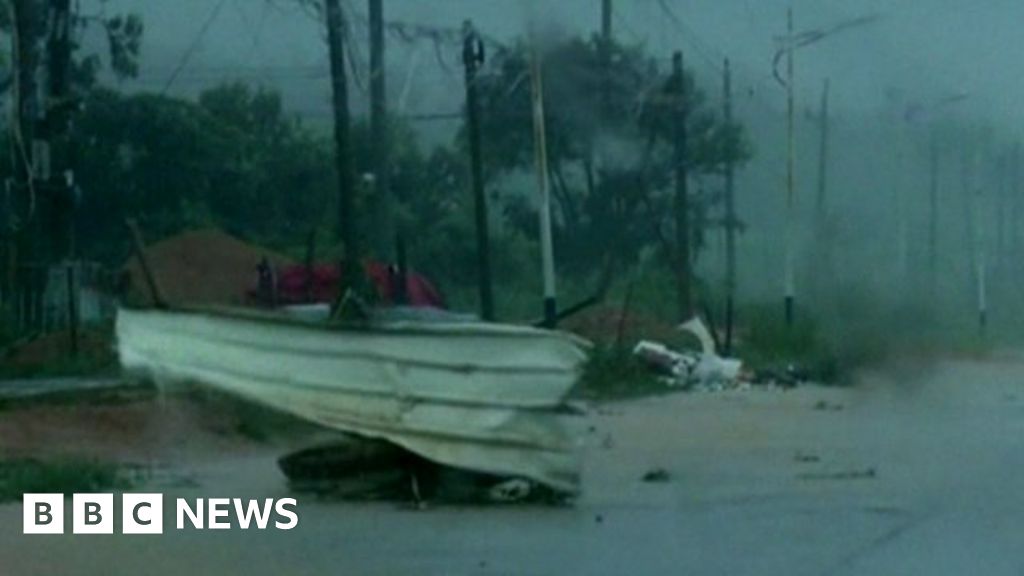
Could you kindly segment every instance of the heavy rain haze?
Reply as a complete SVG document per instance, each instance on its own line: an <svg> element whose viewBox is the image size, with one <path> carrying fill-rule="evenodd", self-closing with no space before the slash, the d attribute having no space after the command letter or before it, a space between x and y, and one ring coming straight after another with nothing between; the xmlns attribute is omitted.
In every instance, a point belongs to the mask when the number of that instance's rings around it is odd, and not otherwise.
<svg viewBox="0 0 1024 576"><path fill-rule="evenodd" d="M824 80L830 81L829 202L836 242L847 246L841 273L874 284L889 282L902 249L920 262L924 256L928 223L923 217L927 201L930 135L938 123L989 132L988 150L975 153L977 186L995 197L998 177L990 174L1000 147L1007 153L1018 134L1012 127L1024 121L1017 95L1024 91L1024 76L1013 73L1017 56L1011 48L1024 7L1011 1L976 4L947 0L911 2L637 0L616 3L611 27L618 42L641 46L666 66L672 51L683 50L687 65L710 98L720 98L722 60L729 57L734 70L735 116L750 131L755 154L739 174L737 190L740 217L750 225L738 249L744 262L740 291L763 299L780 292L785 196L785 89L773 78L772 59L785 32L787 7L793 7L796 31L822 30L866 16L878 19L800 50L796 56L797 204L805 220L813 218L818 174L818 110ZM268 2L186 0L174 4L121 0L108 0L105 11L139 13L147 24L138 77L119 83L127 90L152 90L189 96L233 78L281 91L286 109L324 127L330 123L330 81L322 25L314 10L283 0ZM523 35L535 21L559 35L588 37L601 31L600 1L580 0L556 2L524 1L394 0L387 7L387 20L455 32L467 18L483 33L503 43ZM404 40L393 33L388 39L389 99L397 114L412 118L460 112L463 95L459 46L447 40L421 36ZM939 129L940 166L940 232L945 240L941 265L945 283L972 250L964 244L963 164L964 133ZM355 38L353 114L368 115L365 6L350 3ZM427 143L446 142L458 129L458 121L418 120L414 126ZM900 210L907 211L906 222L900 225Z"/></svg>
<svg viewBox="0 0 1024 576"><path fill-rule="evenodd" d="M557 574L1024 574L1021 433L1024 429L1024 74L1019 74L1024 1L939 0L0 0L0 291L0 575Z"/></svg>

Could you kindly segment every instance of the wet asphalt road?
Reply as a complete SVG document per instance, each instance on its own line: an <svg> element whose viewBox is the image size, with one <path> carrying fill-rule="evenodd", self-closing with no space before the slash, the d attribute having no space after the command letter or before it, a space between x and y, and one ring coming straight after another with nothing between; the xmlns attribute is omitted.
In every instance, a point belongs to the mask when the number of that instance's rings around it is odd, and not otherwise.
<svg viewBox="0 0 1024 576"><path fill-rule="evenodd" d="M439 506L417 511L393 505L321 502L299 495L300 527L290 532L168 530L163 536L21 536L21 506L0 506L0 575L40 574L139 575L287 574L418 575L642 575L649 574L818 575L877 574L1024 575L1024 360L1009 356L983 362L959 361L868 377L854 390L801 389L793 392L755 391L700 395L675 395L604 407L591 416L586 441L584 494L574 506L563 508L466 508ZM198 487L153 486L151 490L186 496L279 497L289 495L270 455L225 456L219 463L180 470L198 481ZM654 469L665 469L667 482L645 483L640 477Z"/></svg>

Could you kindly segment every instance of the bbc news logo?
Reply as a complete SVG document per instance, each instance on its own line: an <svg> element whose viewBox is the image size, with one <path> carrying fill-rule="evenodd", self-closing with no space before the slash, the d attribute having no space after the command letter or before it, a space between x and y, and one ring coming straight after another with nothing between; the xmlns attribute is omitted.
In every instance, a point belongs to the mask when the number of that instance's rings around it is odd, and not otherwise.
<svg viewBox="0 0 1024 576"><path fill-rule="evenodd" d="M271 527L278 530L292 530L298 525L297 502L293 498L252 500L222 498L194 499L177 498L174 504L176 529L225 530L236 528L265 530ZM133 535L162 534L164 529L164 498L162 494L127 494L121 494L120 505L121 533ZM71 501L71 525L73 534L113 534L115 529L115 499L113 494L73 494ZM23 534L63 534L65 529L65 496L59 493L44 494L23 494Z"/></svg>

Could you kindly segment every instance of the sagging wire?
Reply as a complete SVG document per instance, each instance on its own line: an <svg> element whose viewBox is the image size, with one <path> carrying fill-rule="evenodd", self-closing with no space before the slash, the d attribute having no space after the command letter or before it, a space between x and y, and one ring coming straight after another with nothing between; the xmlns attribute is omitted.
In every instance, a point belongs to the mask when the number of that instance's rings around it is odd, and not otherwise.
<svg viewBox="0 0 1024 576"><path fill-rule="evenodd" d="M201 43L206 34L219 15L227 0L219 0L217 4L212 9L203 25L193 41L183 54L177 66L167 81L160 95L166 95L175 82L177 78Z"/></svg>
<svg viewBox="0 0 1024 576"><path fill-rule="evenodd" d="M721 51L714 48L709 44L703 42L699 37L675 12L670 6L666 0L657 0L660 7L665 14L680 30L683 38L714 71L721 73L723 70L721 63L725 58ZM718 52L718 57L710 55L709 52Z"/></svg>

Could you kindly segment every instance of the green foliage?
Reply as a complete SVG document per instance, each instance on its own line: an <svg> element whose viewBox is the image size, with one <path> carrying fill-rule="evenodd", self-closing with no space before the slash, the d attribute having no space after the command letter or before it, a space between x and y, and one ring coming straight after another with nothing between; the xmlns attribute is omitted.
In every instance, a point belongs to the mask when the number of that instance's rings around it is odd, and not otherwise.
<svg viewBox="0 0 1024 576"><path fill-rule="evenodd" d="M633 262L641 251L652 246L671 250L671 185L673 181L672 132L678 101L674 93L682 81L687 113L689 171L695 176L718 174L726 158L740 164L751 154L740 126L726 124L705 105L705 99L689 73L678 79L661 71L656 60L646 55L642 47L607 45L597 36L589 40L574 38L558 42L542 52L547 139L551 189L556 208L555 240L571 271L586 272L601 266L619 266ZM483 77L480 84L485 165L489 180L534 167L533 127L531 118L530 45L524 40L496 54L491 62L496 73ZM504 194L502 198L507 220L529 237L536 236L536 205L528 196ZM717 195L708 192L691 196L693 205L717 201ZM707 222L699 219L701 211L695 209L695 230L701 230Z"/></svg>
<svg viewBox="0 0 1024 576"><path fill-rule="evenodd" d="M634 356L628 348L609 346L598 346L591 350L580 381L580 394L586 398L601 399L605 400L634 397L667 392L669 388L650 369Z"/></svg>
<svg viewBox="0 0 1024 576"><path fill-rule="evenodd" d="M101 21L107 35L111 68L119 77L135 77L138 73L138 58L144 26L140 17L135 14L119 15Z"/></svg>
<svg viewBox="0 0 1024 576"><path fill-rule="evenodd" d="M83 459L41 460L34 458L0 461L0 503L17 501L26 493L90 493L117 490L127 490L140 483L145 477L144 472L138 468L128 467L114 463Z"/></svg>
<svg viewBox="0 0 1024 576"><path fill-rule="evenodd" d="M243 236L265 238L272 244L301 237L324 220L335 184L331 167L329 143L283 113L278 94L234 83L204 92L197 103L149 94L126 96L102 88L92 91L78 126L78 140L88 144L88 153L80 155L79 178L83 191L79 215L82 250L89 257L115 262L127 255L128 247L123 221L127 216L139 217L150 236L159 237L190 227L215 224Z"/></svg>

